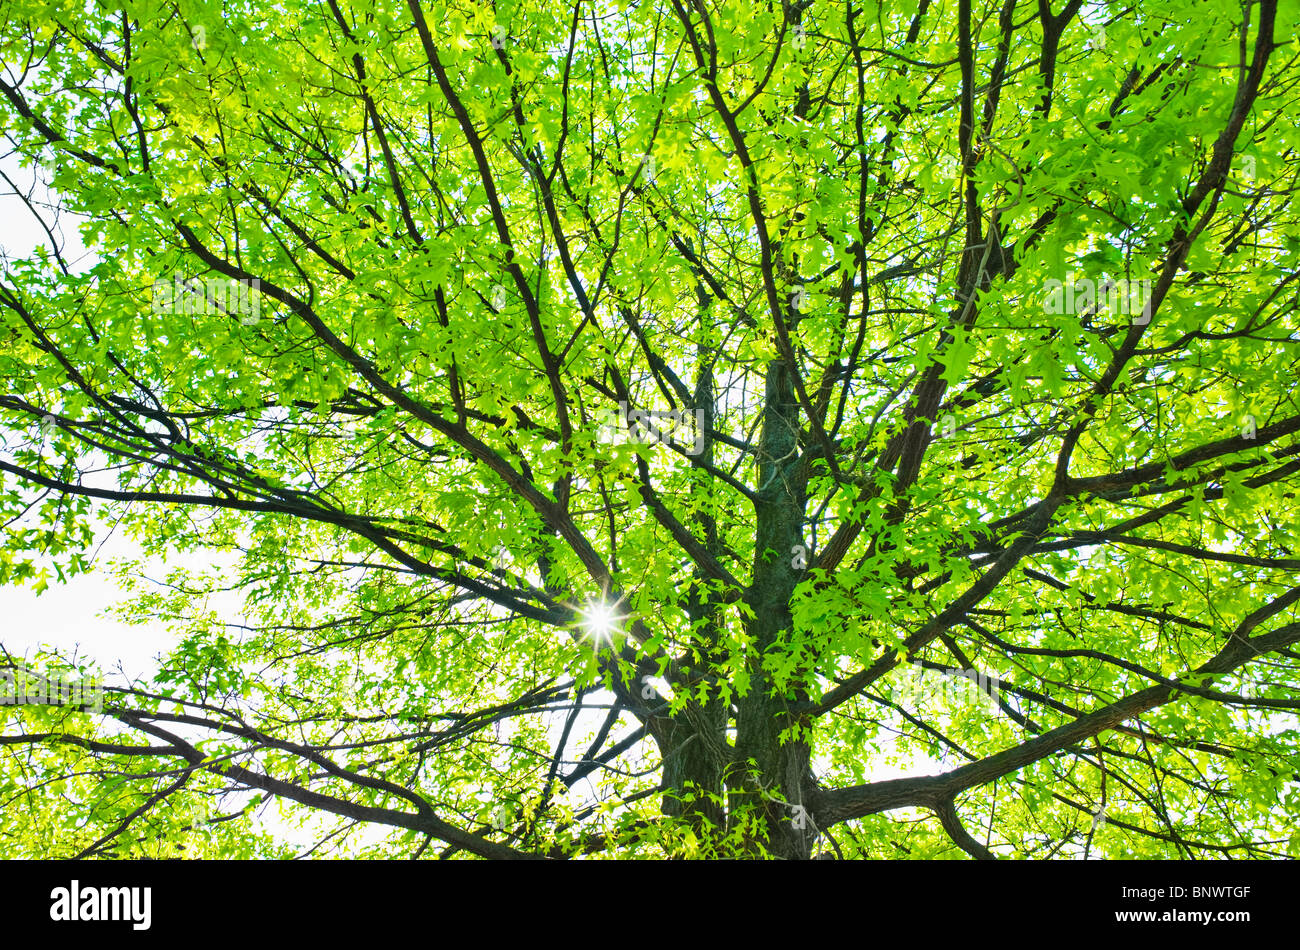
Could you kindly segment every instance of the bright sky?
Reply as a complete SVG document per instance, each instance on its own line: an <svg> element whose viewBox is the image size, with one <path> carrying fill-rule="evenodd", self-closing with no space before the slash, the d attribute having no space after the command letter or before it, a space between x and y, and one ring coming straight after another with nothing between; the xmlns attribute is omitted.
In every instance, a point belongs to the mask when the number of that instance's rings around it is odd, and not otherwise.
<svg viewBox="0 0 1300 950"><path fill-rule="evenodd" d="M93 562L96 570L74 578L66 585L55 582L40 596L27 587L0 586L0 642L14 654L26 654L45 644L66 652L75 649L99 662L105 673L120 666L129 675L142 675L154 668L153 657L168 646L171 640L157 623L130 627L104 615L105 609L123 598L114 580L103 570L114 557L142 558L140 550L120 531L110 533L106 525L97 535L98 546ZM32 169L20 169L13 155L0 159L0 173L29 196L29 200L48 221L56 221L55 236L62 242L63 252L77 269L90 266L94 260L81 242L76 219L65 213L55 217L48 191L36 183ZM48 236L21 199L9 192L0 194L0 221L5 222L0 237L0 253L14 259L27 256L39 244L49 245Z"/></svg>

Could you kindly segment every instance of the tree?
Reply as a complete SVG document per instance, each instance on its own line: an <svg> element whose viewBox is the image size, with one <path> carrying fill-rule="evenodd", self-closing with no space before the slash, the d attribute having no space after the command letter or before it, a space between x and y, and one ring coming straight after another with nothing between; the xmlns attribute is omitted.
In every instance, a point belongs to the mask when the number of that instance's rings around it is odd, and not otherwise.
<svg viewBox="0 0 1300 950"><path fill-rule="evenodd" d="M321 838L370 827L360 853L513 856L1296 856L1300 630L1297 365L1296 8L1272 2L865 2L552 4L345 0L256 7L238 0L62 4L5 0L2 95L6 141L25 166L41 170L95 255L89 266L69 259L46 208L28 198L50 235L44 250L6 262L0 294L6 583L82 571L100 518L129 524L147 551L184 565L125 609L174 623L180 642L154 678L108 688L101 708L50 701L5 710L3 790L11 851L65 854L283 854L290 846L249 829L270 800L325 820ZM241 596L239 617L204 606L218 589ZM233 572L198 567L219 552L238 554Z"/></svg>

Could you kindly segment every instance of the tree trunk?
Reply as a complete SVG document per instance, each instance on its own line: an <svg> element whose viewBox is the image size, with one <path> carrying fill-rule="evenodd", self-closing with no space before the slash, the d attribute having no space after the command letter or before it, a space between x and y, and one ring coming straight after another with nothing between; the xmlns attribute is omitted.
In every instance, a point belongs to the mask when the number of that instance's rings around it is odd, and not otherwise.
<svg viewBox="0 0 1300 950"><path fill-rule="evenodd" d="M735 766L729 779L733 813L747 805L757 808L761 816L759 835L750 842L750 850L756 854L763 837L772 855L788 858L809 858L816 835L804 806L812 793L809 744L802 738L781 734L808 722L789 711L790 702L808 698L801 688L777 689L761 666L764 653L791 628L790 599L808 557L801 538L807 480L798 458L798 407L788 369L781 360L773 360L767 367L764 420L760 443L756 548L752 587L747 600L755 616L748 626L753 651L749 657L750 689L738 702Z"/></svg>
<svg viewBox="0 0 1300 950"><path fill-rule="evenodd" d="M722 701L716 682L709 682L709 697L701 702L693 699L673 719L665 749L663 779L666 791L661 809L664 814L685 817L699 841L719 847L727 826L723 794L725 773L732 756L726 738L730 704ZM693 396L699 429L701 462L713 464L713 431L716 411L712 368L713 352L701 342L697 349L700 368ZM709 661L719 641L718 615L721 607L698 593L707 577L698 568L694 574L697 585L687 599L686 612L697 637L697 648L706 661L700 667L705 672L715 668ZM721 552L712 496L698 506L703 545L716 558ZM699 671L683 669L673 683L675 691L699 698ZM709 297L703 285L697 283L696 291L701 318L707 319ZM707 487L697 491L712 493Z"/></svg>

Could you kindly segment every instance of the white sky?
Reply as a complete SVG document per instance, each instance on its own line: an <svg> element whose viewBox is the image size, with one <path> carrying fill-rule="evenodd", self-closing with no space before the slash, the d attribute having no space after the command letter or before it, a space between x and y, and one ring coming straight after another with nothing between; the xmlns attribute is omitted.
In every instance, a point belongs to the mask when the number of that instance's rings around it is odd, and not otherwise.
<svg viewBox="0 0 1300 950"><path fill-rule="evenodd" d="M98 545L91 572L74 578L67 585L52 581L49 588L40 596L28 587L0 586L0 640L11 653L26 654L45 644L63 651L76 650L98 662L105 671L121 667L129 675L142 676L157 666L152 659L172 642L158 623L130 627L104 615L105 609L123 598L114 580L102 570L112 557L142 558L142 552L120 531L108 535L107 528L96 532ZM29 194L29 198L47 220L55 222L54 232L63 244L63 253L79 269L93 265L93 257L81 242L76 218L64 213L56 217L48 191L36 183L32 169L19 168L14 156L0 157L0 173ZM16 259L28 256L37 245L48 245L48 236L22 201L14 194L0 193L0 253ZM0 179L0 192L9 192L9 186ZM157 576L162 576L162 565L155 561Z"/></svg>

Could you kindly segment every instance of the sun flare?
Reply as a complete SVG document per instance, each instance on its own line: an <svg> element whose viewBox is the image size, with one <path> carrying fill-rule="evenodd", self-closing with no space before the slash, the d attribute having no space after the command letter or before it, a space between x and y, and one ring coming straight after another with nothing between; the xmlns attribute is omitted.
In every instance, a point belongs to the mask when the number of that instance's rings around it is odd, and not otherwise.
<svg viewBox="0 0 1300 950"><path fill-rule="evenodd" d="M619 622L624 618L618 615L614 605L602 602L589 603L582 613L582 625L593 639L609 642L619 627Z"/></svg>

